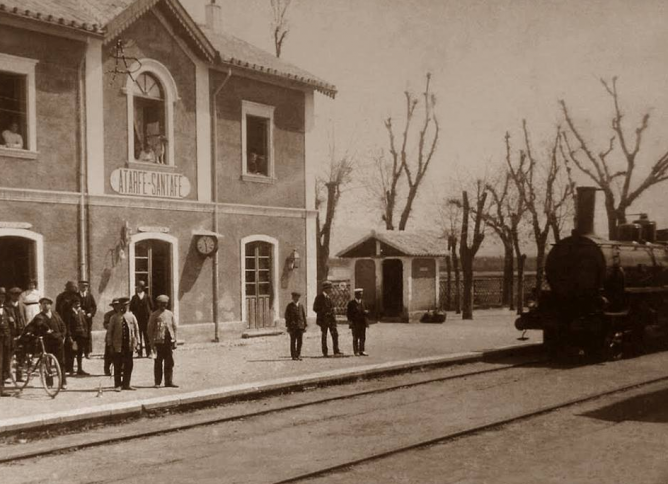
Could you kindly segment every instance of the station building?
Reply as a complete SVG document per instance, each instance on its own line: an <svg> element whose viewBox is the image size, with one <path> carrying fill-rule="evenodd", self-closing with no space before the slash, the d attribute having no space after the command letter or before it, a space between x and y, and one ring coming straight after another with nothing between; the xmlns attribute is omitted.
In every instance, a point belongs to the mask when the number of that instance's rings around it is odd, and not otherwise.
<svg viewBox="0 0 668 484"><path fill-rule="evenodd" d="M0 134L20 135L21 144L12 146L0 135L0 287L27 287L29 279L37 279L41 293L55 297L69 279L88 279L100 309L93 328L101 330L103 313L113 297L131 295L137 280L146 281L151 297L167 293L187 338L211 338L221 332L236 334L275 326L293 290L301 291L309 308L316 294L314 180L310 140L316 91L333 98L335 87L224 32L224 10L214 2L206 7L207 25L197 25L177 0L0 0Z"/></svg>

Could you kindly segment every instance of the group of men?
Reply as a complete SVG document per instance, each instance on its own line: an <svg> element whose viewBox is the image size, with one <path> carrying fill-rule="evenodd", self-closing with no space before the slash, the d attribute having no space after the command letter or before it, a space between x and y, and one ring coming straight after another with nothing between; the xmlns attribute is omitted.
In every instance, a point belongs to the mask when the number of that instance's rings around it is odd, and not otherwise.
<svg viewBox="0 0 668 484"><path fill-rule="evenodd" d="M324 357L328 357L328 331L331 336L334 356L343 356L339 347L338 332L335 312L331 294L333 287L331 282L325 281L322 285L322 291L314 300L313 309L317 316L316 323L321 328L321 349ZM369 356L365 351L366 333L368 326L368 313L363 298L363 290L358 288L354 290L354 298L348 302L346 314L349 326L352 331L353 343L353 351L355 356ZM292 295L292 301L287 305L285 313L286 327L290 337L290 351L292 359L300 361L304 333L307 327L306 314L303 304L300 304L301 293L294 291Z"/></svg>
<svg viewBox="0 0 668 484"><path fill-rule="evenodd" d="M90 375L83 368L83 357L89 358L92 350L91 334L93 318L98 310L87 281L68 281L63 292L54 301L48 297L35 298L36 283L32 282L28 292L16 287L7 291L0 286L0 396L6 380L10 377L11 354L16 352L20 362L26 353L34 351L36 339L42 336L46 351L55 355L62 369L62 388L67 389L67 375L74 375L74 361L78 362L76 375L83 376ZM106 331L104 373L111 377L111 364L114 366L115 391L134 390L131 384L134 351L141 357L143 349L148 357L155 355L154 368L154 381L156 388L161 385L164 373L165 387L177 387L173 382L174 362L172 352L176 346L178 325L173 313L168 309L169 297L163 294L156 298L156 308L147 292L145 283L139 280L132 298L123 297L114 299L111 304L112 310L105 314L104 327ZM24 381L20 365L16 370L17 381ZM6 301L7 293L11 299ZM35 304L40 306L36 311Z"/></svg>

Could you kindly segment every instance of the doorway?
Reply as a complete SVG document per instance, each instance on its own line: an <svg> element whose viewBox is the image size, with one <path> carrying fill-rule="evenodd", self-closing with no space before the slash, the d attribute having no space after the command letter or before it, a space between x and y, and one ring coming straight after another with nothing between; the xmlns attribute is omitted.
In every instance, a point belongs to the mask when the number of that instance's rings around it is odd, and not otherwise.
<svg viewBox="0 0 668 484"><path fill-rule="evenodd" d="M146 239L136 243L134 252L135 272L135 285L140 281L145 281L148 294L153 300L160 295L167 295L170 299L170 307L173 300L172 287L172 271L171 244L165 241L154 239Z"/></svg>
<svg viewBox="0 0 668 484"><path fill-rule="evenodd" d="M398 317L403 315L403 264L401 260L395 259L383 260L383 315L389 317Z"/></svg>
<svg viewBox="0 0 668 484"><path fill-rule="evenodd" d="M274 283L273 264L273 246L270 242L256 241L245 244L245 272L244 277L246 313L249 329L257 329L274 326L273 305Z"/></svg>
<svg viewBox="0 0 668 484"><path fill-rule="evenodd" d="M13 287L19 287L24 290L27 289L29 281L37 279L36 260L36 245L35 241L27 238L15 236L2 236L0 239L0 286L4 287L8 290Z"/></svg>

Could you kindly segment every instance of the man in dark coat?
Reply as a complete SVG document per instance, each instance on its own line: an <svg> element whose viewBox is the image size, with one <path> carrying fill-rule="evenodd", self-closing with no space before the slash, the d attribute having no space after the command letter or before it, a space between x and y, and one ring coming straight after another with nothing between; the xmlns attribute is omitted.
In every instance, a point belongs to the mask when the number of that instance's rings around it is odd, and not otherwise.
<svg viewBox="0 0 668 484"><path fill-rule="evenodd" d="M364 302L362 298L363 290L358 288L354 290L354 298L347 304L347 318L352 331L353 341L353 349L355 356L369 356L365 351L366 329L368 327L367 312Z"/></svg>
<svg viewBox="0 0 668 484"><path fill-rule="evenodd" d="M0 396L6 396L4 393L4 381L9 378L10 374L11 350L12 335L11 334L11 327L7 311L6 312L3 305L0 309ZM0 287L0 302L3 303L6 296L6 290L4 287Z"/></svg>
<svg viewBox="0 0 668 484"><path fill-rule="evenodd" d="M104 372L106 376L111 376L111 367L113 364L113 351L111 346L106 343L106 336L105 339L104 366ZM105 331L108 330L110 321L112 316L118 312L119 302L119 298L114 298L109 305L112 309L106 312L103 317L103 327Z"/></svg>
<svg viewBox="0 0 668 484"><path fill-rule="evenodd" d="M22 292L21 288L14 287L9 290L10 299L5 304L5 309L10 325L11 338L10 343L10 354L15 350L14 339L20 336L28 323L26 306L19 300ZM23 381L22 371L21 368L17 368L16 377L17 381Z"/></svg>
<svg viewBox="0 0 668 484"><path fill-rule="evenodd" d="M77 374L80 376L87 376L90 374L83 370L82 362L85 351L87 347L89 338L88 325L86 314L82 308L82 302L78 299L73 299L71 307L67 313L63 317L65 323L68 329L69 340L73 350L66 361L67 370L70 374L74 374L74 362L75 356L77 361Z"/></svg>
<svg viewBox="0 0 668 484"><path fill-rule="evenodd" d="M290 337L290 351L292 359L301 361L301 352L303 337L307 325L305 309L303 305L298 302L301 296L300 292L292 292L292 301L286 306L285 315L286 327Z"/></svg>
<svg viewBox="0 0 668 484"><path fill-rule="evenodd" d="M22 338L28 335L44 337L45 350L55 356L62 370L62 389L67 389L67 384L65 371L64 350L64 340L68 337L67 327L57 312L51 310L53 302L49 297L42 297L40 300L40 306L41 310L26 327Z"/></svg>
<svg viewBox="0 0 668 484"><path fill-rule="evenodd" d="M117 311L110 319L105 340L107 345L111 346L113 355L115 390L119 392L123 390L136 390L131 385L131 379L133 368L133 355L137 344L138 336L138 325L136 319L132 313L128 312L129 298L125 297L118 298Z"/></svg>
<svg viewBox="0 0 668 484"><path fill-rule="evenodd" d="M145 291L146 285L144 281L138 281L136 285L136 292L131 299L129 309L135 316L138 322L139 330L139 343L137 351L138 357L142 357L142 348L145 350L146 357L150 357L150 346L147 331L149 318L154 309L154 305L148 293Z"/></svg>
<svg viewBox="0 0 668 484"><path fill-rule="evenodd" d="M334 310L334 306L330 296L332 289L332 283L326 280L322 285L322 290L321 294L317 295L314 301L313 308L317 315L316 323L321 329L321 344L323 356L328 357L327 336L328 329L332 338L334 355L344 355L339 349L337 324Z"/></svg>
<svg viewBox="0 0 668 484"><path fill-rule="evenodd" d="M81 302L81 309L85 316L87 326L86 331L87 335L84 348L84 354L86 358L89 358L92 351L92 329L93 319L97 311L96 301L90 290L88 281L82 280L79 283L79 298Z"/></svg>
<svg viewBox="0 0 668 484"><path fill-rule="evenodd" d="M72 302L75 298L79 299L78 288L78 284L74 281L71 280L66 282L65 290L56 297L55 306L55 311L62 320L65 316L71 310ZM64 362L68 362L72 357L72 351L71 340L66 340L63 347ZM61 369L64 375L67 370L66 367L61 364Z"/></svg>

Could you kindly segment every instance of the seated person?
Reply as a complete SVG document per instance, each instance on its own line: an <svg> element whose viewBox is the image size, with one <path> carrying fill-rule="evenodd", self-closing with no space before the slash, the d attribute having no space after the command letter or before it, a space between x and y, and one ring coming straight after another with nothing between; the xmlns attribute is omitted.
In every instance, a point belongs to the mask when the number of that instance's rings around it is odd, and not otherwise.
<svg viewBox="0 0 668 484"><path fill-rule="evenodd" d="M266 171L265 162L264 156L259 155L254 152L250 152L248 160L248 173L252 174L263 175L267 175Z"/></svg>
<svg viewBox="0 0 668 484"><path fill-rule="evenodd" d="M19 131L19 127L18 122L12 121L7 129L2 132L2 138L4 145L8 148L19 149L23 149L23 139Z"/></svg>

